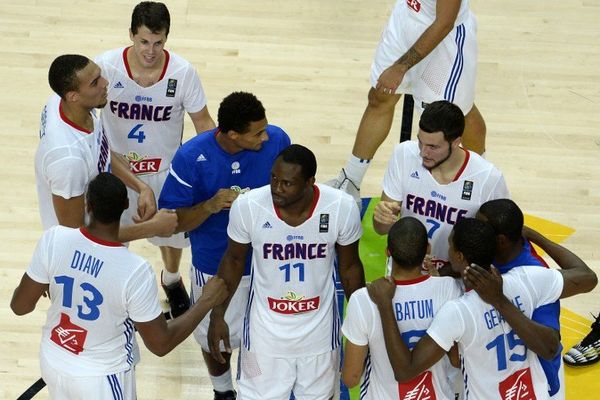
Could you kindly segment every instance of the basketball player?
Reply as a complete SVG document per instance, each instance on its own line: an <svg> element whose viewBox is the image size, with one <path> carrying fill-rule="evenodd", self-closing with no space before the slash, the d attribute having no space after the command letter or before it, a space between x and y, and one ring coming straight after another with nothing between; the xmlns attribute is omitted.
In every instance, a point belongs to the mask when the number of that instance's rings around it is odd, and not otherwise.
<svg viewBox="0 0 600 400"><path fill-rule="evenodd" d="M113 174L102 172L91 181L87 190L86 207L90 217L87 224L78 229L56 226L46 231L38 243L30 265L13 294L11 308L16 315L24 315L34 310L40 297L48 290L51 302L42 334L40 357L42 376L47 384L51 399L136 399L133 350L136 346L134 328L138 330L148 349L159 356L165 355L186 338L209 310L225 299L227 291L223 281L217 278L207 283L202 297L188 313L167 324L159 303L155 276L149 264L142 258L132 253L118 241L119 221L122 213L128 204L126 186Z"/></svg>
<svg viewBox="0 0 600 400"><path fill-rule="evenodd" d="M384 278L370 285L369 292L381 315L388 355L397 381L404 382L421 373L444 356L456 341L461 356L465 395L476 399L549 399L547 380L535 354L527 349L518 332L528 331L520 323L532 324L529 319L535 307L553 302L560 298L590 291L596 286L597 278L594 272L574 254L561 247L556 249L572 268L561 270L546 269L535 266L516 268L502 276L502 282L493 293L484 286L476 285L479 291L469 291L473 286L475 279L465 279L467 293L460 298L446 303L435 317L427 332L411 352L401 340L391 304L395 286ZM463 218L454 226L449 242L452 267L462 274L467 270L479 271L480 275L488 274L496 249L495 232L489 224L472 218ZM485 268L478 269L471 264L477 264Z"/></svg>
<svg viewBox="0 0 600 400"><path fill-rule="evenodd" d="M197 73L189 62L175 54L164 49L170 29L170 13L163 3L146 1L138 4L133 10L129 35L133 45L112 50L97 57L96 61L102 70L102 76L108 80L108 102L100 116L113 150L126 157L132 172L151 187L157 197L162 188L172 158L181 144L185 111L190 116L196 132L200 133L216 127L206 107L206 97ZM174 318L189 308L189 298L179 272L182 249L190 245L183 232L166 238L155 237L148 240L159 247L164 265L161 275L161 280ZM133 213L126 211L123 216L123 225L131 225ZM129 190L129 197L135 201L137 195Z"/></svg>
<svg viewBox="0 0 600 400"><path fill-rule="evenodd" d="M268 184L272 165L279 152L290 145L290 138L280 127L268 125L263 105L252 93L234 92L226 97L220 104L218 112L218 128L190 140L177 151L159 199L159 206L177 210L179 220L178 231L189 232L192 252L191 285L194 300L201 296L204 283L217 272L218 266L227 246L227 226L231 204L239 194ZM224 354L227 363L218 363L210 354L207 339L209 319L205 318L195 331L194 336L201 347L215 393L215 399L235 399L228 352ZM236 292L226 315L227 323L232 327L230 343L239 348L241 324L248 296L250 261L245 266L243 282Z"/></svg>
<svg viewBox="0 0 600 400"><path fill-rule="evenodd" d="M368 104L361 120L350 157L339 176L329 183L360 199L359 189L370 162L378 148L388 135L393 119L395 107L403 93L413 94L417 110L422 111L428 104L438 100L446 100L458 105L465 116L466 125L462 143L464 147L480 154L484 153L486 128L483 118L474 104L477 52L475 17L469 9L469 0L438 1L434 0L398 0L379 43L371 69L371 88L368 95Z"/></svg>
<svg viewBox="0 0 600 400"><path fill-rule="evenodd" d="M407 384L400 384L395 380L385 347L380 318L376 306L370 299L366 288L362 288L353 293L348 304L342 330L347 339L345 347L342 374L343 381L349 387L357 386L362 376L361 399L391 400L416 398L414 393L426 393L432 398L443 400L455 400L455 392L447 382L450 365L448 358L444 357L425 372ZM399 329L404 333L402 338L409 348L413 347L422 336L443 304L462 295L462 290L458 280L448 277L433 277L429 275L422 275L421 268L428 246L427 233L422 223L415 218L407 217L399 220L392 227L388 235L388 252L392 259L392 274L396 287L393 302L395 316ZM458 358L457 348L453 347L454 356Z"/></svg>
<svg viewBox="0 0 600 400"><path fill-rule="evenodd" d="M494 228L497 243L495 259L493 263L495 268L501 275L517 267L538 265L539 266L548 267L545 261L538 255L528 239L523 238L524 218L522 211L511 199L497 199L483 203L475 217L487 222ZM529 330L534 340L530 343L526 342L527 347L535 352L543 369L548 381L549 393L552 399L565 399L564 369L561 361L560 326L560 302L557 301L537 308L532 313L531 320L544 326L532 325ZM537 233L527 228L526 234L535 238L536 245L549 246L552 242ZM551 340L539 340L540 335L550 335ZM556 345L546 346L553 341ZM527 338L519 335L523 341Z"/></svg>
<svg viewBox="0 0 600 400"><path fill-rule="evenodd" d="M278 156L272 168L270 185L252 191L240 197L233 203L228 228L229 244L219 266L218 275L225 280L230 291L234 291L243 275L245 262L252 248L252 266L250 292L243 325L238 378L239 398L244 400L255 399L289 399L292 390L296 399L331 399L339 384L339 353L340 335L335 292L334 261L337 252L340 278L347 297L357 289L364 286L364 272L358 253L358 243L362 230L359 214L351 196L327 186L315 185L316 160L311 150L299 145L291 145ZM227 304L210 313L209 342L213 357L224 363L221 343L226 351L230 351L228 323L223 319Z"/></svg>
<svg viewBox="0 0 600 400"><path fill-rule="evenodd" d="M465 124L464 116L458 106L446 101L437 101L430 104L420 117L417 141L407 141L396 146L388 165L384 178L381 200L376 206L373 216L373 225L376 232L385 235L398 217L413 216L421 221L426 227L431 247L432 262L438 269L447 266L440 273L448 273L448 237L453 226L461 218L474 216L482 203L492 199L510 197L502 174L498 169L477 154L459 147Z"/></svg>
<svg viewBox="0 0 600 400"><path fill-rule="evenodd" d="M56 94L51 96L41 115L40 140L35 158L35 168L38 197L43 228L47 229L58 224L75 228L83 225L85 212L84 207L84 194L87 183L100 172L110 171L122 179L125 184L138 193L136 224L121 230L119 239L125 241L158 235L170 235L176 227L176 215L165 210L156 214L156 201L151 188L133 175L122 157L110 151L108 140L97 117L94 112L94 108L103 107L107 100L107 81L101 76L99 67L86 57L79 55L62 55L55 59L49 68L49 84Z"/></svg>

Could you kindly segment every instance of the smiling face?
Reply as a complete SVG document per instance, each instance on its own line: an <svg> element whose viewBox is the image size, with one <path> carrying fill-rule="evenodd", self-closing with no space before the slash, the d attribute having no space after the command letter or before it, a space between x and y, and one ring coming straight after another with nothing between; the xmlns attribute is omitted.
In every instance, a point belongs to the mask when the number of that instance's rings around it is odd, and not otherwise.
<svg viewBox="0 0 600 400"><path fill-rule="evenodd" d="M144 68L152 68L161 66L164 56L164 48L167 38L166 29L155 33L145 26L140 26L135 34L130 31L130 38L133 43L132 50L137 63Z"/></svg>
<svg viewBox="0 0 600 400"><path fill-rule="evenodd" d="M272 167L270 184L273 202L278 208L284 208L297 203L302 200L311 195L312 186L314 185L314 177L305 181L302 171L302 166L298 164L288 163L282 160L279 156Z"/></svg>

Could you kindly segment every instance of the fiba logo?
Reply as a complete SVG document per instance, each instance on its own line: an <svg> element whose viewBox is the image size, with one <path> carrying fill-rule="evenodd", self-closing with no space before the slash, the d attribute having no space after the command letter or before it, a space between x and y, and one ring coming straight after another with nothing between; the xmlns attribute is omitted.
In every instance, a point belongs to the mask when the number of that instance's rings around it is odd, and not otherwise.
<svg viewBox="0 0 600 400"><path fill-rule="evenodd" d="M231 165L232 170L232 174L240 174L241 172L240 167L240 163L238 161L234 161Z"/></svg>

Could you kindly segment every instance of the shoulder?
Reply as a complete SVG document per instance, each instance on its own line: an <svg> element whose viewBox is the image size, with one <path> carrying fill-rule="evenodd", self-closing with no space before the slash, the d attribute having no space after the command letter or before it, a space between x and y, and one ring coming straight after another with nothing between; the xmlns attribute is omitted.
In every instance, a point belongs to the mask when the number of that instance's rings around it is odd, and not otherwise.
<svg viewBox="0 0 600 400"><path fill-rule="evenodd" d="M502 176L501 171L492 163L473 151L467 150L469 154L469 165L473 170L475 172L479 171L482 172L487 172L490 176L494 176L498 177Z"/></svg>
<svg viewBox="0 0 600 400"><path fill-rule="evenodd" d="M177 70L191 70L195 72L195 68L188 60L175 53L171 51L167 51L169 58L169 64L167 68Z"/></svg>
<svg viewBox="0 0 600 400"><path fill-rule="evenodd" d="M94 61L101 67L105 67L116 64L118 61L122 60L125 47L122 47L110 50L109 50L94 57Z"/></svg>
<svg viewBox="0 0 600 400"><path fill-rule="evenodd" d="M217 128L215 128L208 131L206 131L193 137L184 143L177 151L177 153L181 153L181 155L187 156L191 156L198 153L202 151L206 151L213 147L215 140L214 136Z"/></svg>

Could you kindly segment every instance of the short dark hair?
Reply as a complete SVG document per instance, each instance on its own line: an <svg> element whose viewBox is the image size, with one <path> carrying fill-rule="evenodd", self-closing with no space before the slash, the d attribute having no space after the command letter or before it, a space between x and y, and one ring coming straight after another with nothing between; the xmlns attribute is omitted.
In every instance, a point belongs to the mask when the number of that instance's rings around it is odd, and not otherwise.
<svg viewBox="0 0 600 400"><path fill-rule="evenodd" d="M134 35L138 33L138 29L143 26L147 27L152 33L157 34L164 30L167 37L170 29L170 15L168 9L164 3L149 1L145 1L136 5L132 13L130 30Z"/></svg>
<svg viewBox="0 0 600 400"><path fill-rule="evenodd" d="M469 264L474 263L488 270L494 259L496 248L496 238L494 230L490 224L474 218L461 218L455 225L452 232L452 242L455 249L463 254Z"/></svg>
<svg viewBox="0 0 600 400"><path fill-rule="evenodd" d="M390 255L398 266L408 269L422 264L427 251L428 241L427 232L424 225L417 219L413 217L404 217L393 224L388 234L387 244Z"/></svg>
<svg viewBox="0 0 600 400"><path fill-rule="evenodd" d="M450 143L457 138L462 136L465 126L465 118L460 108L449 101L441 100L430 103L426 106L421 116L419 123L420 129L427 133L442 132L446 141Z"/></svg>
<svg viewBox="0 0 600 400"><path fill-rule="evenodd" d="M486 218L488 223L492 226L497 236L501 234L507 237L511 242L516 243L521 239L524 222L524 217L522 211L515 202L509 199L497 199L488 201L481 205L478 213L480 213Z"/></svg>
<svg viewBox="0 0 600 400"><path fill-rule="evenodd" d="M220 131L225 133L231 130L240 133L246 133L249 129L250 123L266 119L265 110L262 104L255 95L245 92L233 92L223 99L219 106L218 113L218 123Z"/></svg>
<svg viewBox="0 0 600 400"><path fill-rule="evenodd" d="M121 215L128 205L127 190L124 184L119 178L112 174L107 172L102 172L90 181L87 190L86 199L92 211L94 219L104 224L108 224L120 221Z"/></svg>
<svg viewBox="0 0 600 400"><path fill-rule="evenodd" d="M306 181L316 176L317 165L316 158L313 152L306 147L298 144L292 144L280 152L277 158L281 158L284 162L292 164L300 165L303 178Z"/></svg>
<svg viewBox="0 0 600 400"><path fill-rule="evenodd" d="M52 63L49 69L48 76L49 84L53 91L62 98L70 91L78 91L80 82L77 77L77 73L88 65L91 61L86 57L81 55L71 54L65 54L57 57Z"/></svg>

